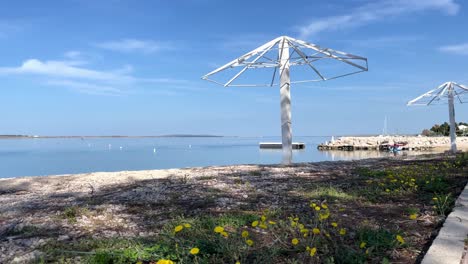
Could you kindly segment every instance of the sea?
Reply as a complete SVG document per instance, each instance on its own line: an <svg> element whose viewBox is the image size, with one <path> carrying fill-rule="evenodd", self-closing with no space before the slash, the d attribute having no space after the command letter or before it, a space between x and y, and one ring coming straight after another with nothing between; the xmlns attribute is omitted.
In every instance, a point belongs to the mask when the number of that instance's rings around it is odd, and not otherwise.
<svg viewBox="0 0 468 264"><path fill-rule="evenodd" d="M104 172L177 168L243 164L276 164L281 163L282 153L280 149L259 149L259 142L281 142L281 137L140 137L76 138L20 138L0 139L0 178L7 178L27 176L59 175L95 172ZM302 142L306 144L306 149L293 151L293 162L308 162L346 160L391 156L395 154L375 151L317 151L317 145L331 139L331 137L315 136L294 137L294 142Z"/></svg>

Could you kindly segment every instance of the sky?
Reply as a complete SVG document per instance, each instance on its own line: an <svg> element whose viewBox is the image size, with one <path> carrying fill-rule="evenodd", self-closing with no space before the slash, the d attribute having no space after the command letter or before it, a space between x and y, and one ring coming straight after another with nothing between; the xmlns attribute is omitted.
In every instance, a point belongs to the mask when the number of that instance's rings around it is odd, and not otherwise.
<svg viewBox="0 0 468 264"><path fill-rule="evenodd" d="M418 133L434 124L448 121L448 105L408 107L406 102L447 81L468 85L468 2L460 0L387 0L259 1L231 1L197 0L173 1L87 0L33 1L0 2L0 134L59 135L132 135L207 134L231 136L277 136L281 135L279 88L275 86L246 88L225 87L200 79L207 73L279 36L285 35L325 47L368 58L369 71L333 80L291 86L293 134L298 136L376 134L382 133L385 117L389 133ZM456 104L456 121L468 121L468 104ZM291 77L305 79L314 73L291 68ZM262 78L252 69L248 69L255 79Z"/></svg>

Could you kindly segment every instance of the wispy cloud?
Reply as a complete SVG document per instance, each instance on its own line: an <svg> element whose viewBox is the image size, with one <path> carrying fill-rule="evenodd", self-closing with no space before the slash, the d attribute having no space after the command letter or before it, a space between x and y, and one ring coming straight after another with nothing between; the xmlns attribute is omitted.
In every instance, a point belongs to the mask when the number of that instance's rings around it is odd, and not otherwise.
<svg viewBox="0 0 468 264"><path fill-rule="evenodd" d="M444 46L439 48L440 51L450 53L462 55L468 55L468 43L463 43L461 44Z"/></svg>
<svg viewBox="0 0 468 264"><path fill-rule="evenodd" d="M350 13L337 16L332 16L313 21L305 25L299 26L298 29L301 38L306 38L319 33L326 31L340 30L350 28L357 27L374 22L383 20L389 17L393 17L426 11L439 11L449 15L456 15L461 7L453 0L381 0L366 4L360 7L353 9Z"/></svg>
<svg viewBox="0 0 468 264"><path fill-rule="evenodd" d="M45 84L50 85L71 88L79 92L83 92L89 94L114 95L128 93L125 91L139 86L143 87L148 86L156 87L161 85L165 89L171 88L171 86L179 87L189 84L186 80L166 78L142 78L131 75L133 68L130 64L118 69L105 71L92 69L83 67L79 60L57 60L43 61L36 59L28 59L17 67L0 67L0 75L33 75L40 76L46 79ZM78 53L65 53L65 57L77 58Z"/></svg>
<svg viewBox="0 0 468 264"><path fill-rule="evenodd" d="M119 96L126 92L120 88L110 87L112 86L101 85L83 82L79 82L70 80L50 80L45 82L46 85L54 86L63 87L69 88L75 91L82 93L94 95L98 95Z"/></svg>
<svg viewBox="0 0 468 264"><path fill-rule="evenodd" d="M121 39L123 40L110 41L94 44L98 47L104 49L121 52L136 52L147 53L147 54L156 52L172 48L168 43L158 42L150 40L126 39Z"/></svg>

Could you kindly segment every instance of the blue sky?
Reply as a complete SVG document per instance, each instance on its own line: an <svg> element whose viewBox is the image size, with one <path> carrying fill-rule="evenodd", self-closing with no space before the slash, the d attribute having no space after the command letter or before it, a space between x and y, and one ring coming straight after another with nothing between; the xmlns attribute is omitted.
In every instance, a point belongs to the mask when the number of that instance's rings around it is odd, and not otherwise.
<svg viewBox="0 0 468 264"><path fill-rule="evenodd" d="M291 86L293 135L333 135L381 133L386 115L388 119L388 131L394 133L416 133L434 124L448 120L447 106L407 107L406 102L446 81L468 84L468 33L468 3L459 0L301 1L227 1L194 0L180 1L106 1L71 0L67 1L13 1L0 3L0 109L1 113L0 134L77 135L153 135L181 133L251 136L280 135L279 87L227 88L201 80L201 76L278 36L285 35L368 58L370 71L331 81ZM468 121L468 106L456 105L457 121Z"/></svg>

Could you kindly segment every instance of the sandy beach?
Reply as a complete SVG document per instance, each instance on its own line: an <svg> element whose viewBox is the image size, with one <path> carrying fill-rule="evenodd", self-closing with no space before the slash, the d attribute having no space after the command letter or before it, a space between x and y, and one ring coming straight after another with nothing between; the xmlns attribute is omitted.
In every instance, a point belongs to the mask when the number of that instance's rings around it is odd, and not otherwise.
<svg viewBox="0 0 468 264"><path fill-rule="evenodd" d="M444 162L448 157L441 154L364 160L309 163L296 164L292 166L272 165L265 166L249 165L143 171L101 172L85 174L41 177L30 177L0 180L0 262L5 263L14 260L18 263L44 256L46 249L51 242L74 243L83 239L92 239L150 237L157 235L162 227L176 217L180 216L217 215L229 212L260 212L265 209L288 208L288 213L300 212L303 208L302 204L310 199L310 193L319 186L333 186L344 190L355 183L358 177L356 169L363 168L382 169L403 166L422 166ZM393 219L391 225L397 224L413 233L413 241L420 253L430 241L440 219L428 213L422 220L424 224L416 226L400 215L407 204L429 210L430 206L409 197L407 199L399 198L397 203L386 203L382 201L374 205L358 201L348 201L340 205L343 209L344 221L354 222L360 219L377 223L388 223L388 219ZM419 254L408 250L396 258L414 261L418 258ZM368 213L352 210L357 206L369 209ZM70 258L79 261L81 256ZM461 181L455 189L465 184Z"/></svg>

